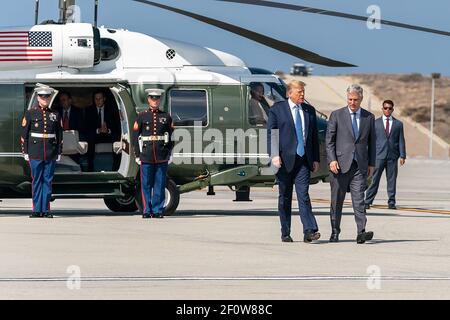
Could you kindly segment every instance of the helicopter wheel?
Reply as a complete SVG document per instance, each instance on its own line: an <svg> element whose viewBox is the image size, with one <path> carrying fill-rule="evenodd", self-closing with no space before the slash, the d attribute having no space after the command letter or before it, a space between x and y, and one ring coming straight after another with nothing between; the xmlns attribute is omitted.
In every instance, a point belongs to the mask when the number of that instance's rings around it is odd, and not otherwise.
<svg viewBox="0 0 450 320"><path fill-rule="evenodd" d="M133 195L129 195L124 197L118 198L104 198L104 202L105 204L111 211L116 212L133 212L137 210L138 208L136 204L135 199Z"/></svg>
<svg viewBox="0 0 450 320"><path fill-rule="evenodd" d="M177 186L175 182L170 179L166 179L165 198L165 202L164 206L165 208L164 215L167 216L174 214L179 204L180 194ZM135 202L138 209L141 214L143 213L142 197L140 191L140 185L137 186L136 193Z"/></svg>

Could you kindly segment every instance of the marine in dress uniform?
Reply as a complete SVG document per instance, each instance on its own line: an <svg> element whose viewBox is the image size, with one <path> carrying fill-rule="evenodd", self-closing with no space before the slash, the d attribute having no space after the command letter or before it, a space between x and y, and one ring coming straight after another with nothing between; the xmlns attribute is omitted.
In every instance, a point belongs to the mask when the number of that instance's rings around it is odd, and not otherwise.
<svg viewBox="0 0 450 320"><path fill-rule="evenodd" d="M50 212L50 203L52 192L52 184L56 163L60 158L62 150L62 128L60 116L57 111L50 110L51 95L55 92L53 89L47 86L39 86L34 90L37 94L38 106L35 106L26 111L22 123L22 131L21 142L22 152L26 161L28 161L31 169L33 206L33 212L30 218L41 217L53 218Z"/></svg>
<svg viewBox="0 0 450 320"><path fill-rule="evenodd" d="M161 100L161 96L165 91L161 89L147 89L146 91L149 108L139 114L133 128L133 144L137 163L140 164L141 194L143 206L143 218L162 218L164 211L166 175L173 145L171 138L173 130L173 125L171 116L167 113L159 110Z"/></svg>

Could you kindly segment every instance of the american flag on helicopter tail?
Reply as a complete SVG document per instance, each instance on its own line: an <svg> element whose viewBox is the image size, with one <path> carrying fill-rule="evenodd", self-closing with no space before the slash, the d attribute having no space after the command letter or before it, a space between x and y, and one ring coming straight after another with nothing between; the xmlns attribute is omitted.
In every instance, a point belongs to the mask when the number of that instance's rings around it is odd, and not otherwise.
<svg viewBox="0 0 450 320"><path fill-rule="evenodd" d="M5 62L36 61L52 61L53 52L52 47L52 31L8 31L6 32L0 32L0 63Z"/></svg>

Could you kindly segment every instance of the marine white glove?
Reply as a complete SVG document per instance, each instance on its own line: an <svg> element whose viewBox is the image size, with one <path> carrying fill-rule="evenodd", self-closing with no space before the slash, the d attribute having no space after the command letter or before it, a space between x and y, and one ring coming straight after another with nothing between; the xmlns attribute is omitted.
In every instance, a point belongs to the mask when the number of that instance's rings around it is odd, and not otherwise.
<svg viewBox="0 0 450 320"><path fill-rule="evenodd" d="M173 155L171 155L168 161L168 164L171 164L173 161Z"/></svg>
<svg viewBox="0 0 450 320"><path fill-rule="evenodd" d="M135 158L136 163L139 165L141 165L141 163L140 158Z"/></svg>
<svg viewBox="0 0 450 320"><path fill-rule="evenodd" d="M25 161L29 161L29 155L28 154L24 154L23 156L25 160Z"/></svg>
<svg viewBox="0 0 450 320"><path fill-rule="evenodd" d="M58 155L56 161L57 162L59 162L61 159L61 155Z"/></svg>

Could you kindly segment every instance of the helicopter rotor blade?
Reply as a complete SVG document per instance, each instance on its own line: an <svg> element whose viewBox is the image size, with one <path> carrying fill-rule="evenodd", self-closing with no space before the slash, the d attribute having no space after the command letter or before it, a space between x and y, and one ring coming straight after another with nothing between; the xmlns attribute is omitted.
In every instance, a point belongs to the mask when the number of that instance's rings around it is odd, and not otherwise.
<svg viewBox="0 0 450 320"><path fill-rule="evenodd" d="M247 29L243 28L221 21L180 9L172 7L151 1L143 0L131 0L133 1L153 6L193 18L197 20L230 32L277 50L291 55L309 62L332 67L356 67L355 65L327 58L308 50L293 45L255 32Z"/></svg>
<svg viewBox="0 0 450 320"><path fill-rule="evenodd" d="M225 2L229 2L252 5L283 9L289 10L300 11L308 13L318 14L349 19L353 20L357 20L366 22L370 17L344 13L340 12L310 7L291 4L280 3L271 1L261 0L215 0L218 1ZM418 31L435 34L446 36L450 36L450 32L436 29L408 24L387 20L379 19L380 24Z"/></svg>

